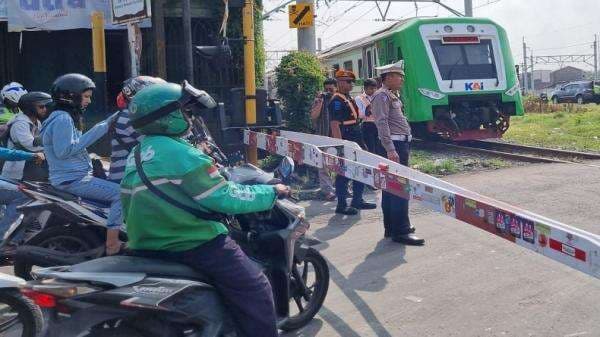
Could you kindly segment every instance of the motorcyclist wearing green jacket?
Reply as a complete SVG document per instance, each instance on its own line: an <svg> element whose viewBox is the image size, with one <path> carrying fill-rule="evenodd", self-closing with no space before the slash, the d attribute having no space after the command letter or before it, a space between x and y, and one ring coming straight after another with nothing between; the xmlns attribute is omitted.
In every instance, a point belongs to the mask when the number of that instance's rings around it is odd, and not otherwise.
<svg viewBox="0 0 600 337"><path fill-rule="evenodd" d="M128 245L135 255L172 260L186 264L208 275L225 298L241 336L278 336L271 288L267 278L243 252L236 242L229 238L227 228L222 222L199 218L191 213L166 201L147 188L136 170L134 149L128 158L124 177L121 182L123 212L128 234ZM153 84L143 89L135 95L129 106L131 122L138 133L146 135L138 146L143 170L151 183L171 198L185 205L202 211L229 214L240 214L267 210L272 208L277 196L289 194L289 188L283 185L241 185L225 180L220 174L212 159L180 137L190 131L191 122L188 114L205 98L214 103L208 95L193 88L194 95L190 96L186 89L176 84Z"/></svg>

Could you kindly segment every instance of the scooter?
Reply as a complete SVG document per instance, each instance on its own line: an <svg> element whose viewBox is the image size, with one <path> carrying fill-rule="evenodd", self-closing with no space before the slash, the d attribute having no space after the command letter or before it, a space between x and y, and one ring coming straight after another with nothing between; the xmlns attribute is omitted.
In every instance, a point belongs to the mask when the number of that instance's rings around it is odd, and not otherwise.
<svg viewBox="0 0 600 337"><path fill-rule="evenodd" d="M48 326L48 337L69 337L86 333L90 336L195 336L209 337L231 336L235 330L225 306L215 289L205 275L184 265L158 260L129 256L109 256L71 266L52 267L33 271L35 280L27 283L23 292L43 308ZM273 288L276 311L281 320L277 324L281 330L292 330L306 325L320 309L327 294L329 282L329 270L325 260L316 249L308 246L313 240L306 239L305 234L309 227L304 217L304 209L287 200L278 200L273 210L236 216L228 225L231 235L251 258L260 266L269 279ZM272 180L271 176L252 166L245 166L238 170L230 168L231 176L236 177L243 183L254 184L258 181ZM290 302L296 304L296 311L290 306Z"/></svg>
<svg viewBox="0 0 600 337"><path fill-rule="evenodd" d="M14 261L14 274L27 280L31 279L30 273L33 266L45 267L73 263L77 263L102 256L104 252L104 245L106 233L106 220L108 212L108 204L98 201L81 198L53 187L49 183L23 181L18 183L19 190L31 199L17 209L24 215L12 224L5 234L3 244L10 243L17 246L15 256L4 258L8 261Z"/></svg>
<svg viewBox="0 0 600 337"><path fill-rule="evenodd" d="M19 288L25 284L25 280L9 275L0 273L0 336L9 337L34 337L39 335L43 328L42 314L39 307L28 298L19 292Z"/></svg>
<svg viewBox="0 0 600 337"><path fill-rule="evenodd" d="M23 292L42 307L48 326L46 337L87 335L92 337L107 336L193 336L210 337L235 336L235 329L226 307L218 293L205 275L184 265L158 260L129 256L109 256L70 266L52 267L33 271L34 281L28 282ZM225 222L232 238L236 240L248 256L265 272L272 286L279 328L288 331L307 325L321 308L327 294L329 283L329 269L326 261L313 246L319 241L306 236L309 225L305 218L304 208L285 199L276 201L272 210L229 217ZM249 164L239 166L223 166L220 171L227 179L242 184L279 183L278 178ZM293 160L285 158L277 171L283 176L293 173ZM207 136L204 146L224 160L225 156L215 143Z"/></svg>

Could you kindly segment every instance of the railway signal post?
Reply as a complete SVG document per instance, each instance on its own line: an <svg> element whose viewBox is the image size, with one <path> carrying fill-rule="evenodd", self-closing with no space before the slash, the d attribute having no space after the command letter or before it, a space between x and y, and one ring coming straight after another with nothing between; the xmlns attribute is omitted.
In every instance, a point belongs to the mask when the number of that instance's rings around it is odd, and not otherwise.
<svg viewBox="0 0 600 337"><path fill-rule="evenodd" d="M296 5L289 5L289 24L290 28L297 28L298 30L297 34L298 38L298 50L308 52L312 54L316 54L316 37L314 21L314 0L298 0Z"/></svg>

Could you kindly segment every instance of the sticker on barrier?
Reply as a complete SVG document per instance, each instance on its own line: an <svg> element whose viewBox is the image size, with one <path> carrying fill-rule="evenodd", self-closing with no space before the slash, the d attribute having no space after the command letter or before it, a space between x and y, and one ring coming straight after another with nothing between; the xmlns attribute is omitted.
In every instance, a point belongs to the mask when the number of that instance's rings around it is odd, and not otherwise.
<svg viewBox="0 0 600 337"><path fill-rule="evenodd" d="M406 199L419 202L427 208L469 224L595 277L600 279L600 236L561 223L516 207L478 194L425 174L363 150L353 142L326 137L286 131L282 131L276 142L275 137L245 129L243 140L247 145L256 146L271 153L291 156L295 161L334 172L394 194Z"/></svg>

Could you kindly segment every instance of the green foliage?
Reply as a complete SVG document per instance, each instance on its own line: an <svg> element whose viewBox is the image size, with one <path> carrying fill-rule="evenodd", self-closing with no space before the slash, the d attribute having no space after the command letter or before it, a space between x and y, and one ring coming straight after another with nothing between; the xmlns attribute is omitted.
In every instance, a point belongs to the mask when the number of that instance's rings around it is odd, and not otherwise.
<svg viewBox="0 0 600 337"><path fill-rule="evenodd" d="M303 52L293 52L283 57L276 71L276 81L277 91L284 107L284 112L288 120L288 127L293 130L303 132L311 131L310 122L309 110L315 95L320 89L325 78L325 73L317 57L309 53Z"/></svg>
<svg viewBox="0 0 600 337"><path fill-rule="evenodd" d="M263 84L264 80L265 69L266 59L266 54L264 42L264 30L262 17L262 13L263 9L262 0L256 0L254 11L254 17L255 29L254 33L255 43L255 82L257 87L259 87Z"/></svg>
<svg viewBox="0 0 600 337"><path fill-rule="evenodd" d="M590 104L581 106L577 111L569 112L567 106L563 106L563 110L554 113L534 114L529 114L522 117L512 117L509 130L504 134L503 138L511 142L528 145L548 147L584 151L600 151L600 107Z"/></svg>
<svg viewBox="0 0 600 337"><path fill-rule="evenodd" d="M448 175L456 173L460 170L458 163L453 159L446 158L444 159L436 159L427 153L423 151L412 151L409 164L411 167L420 171L427 174L439 176Z"/></svg>

